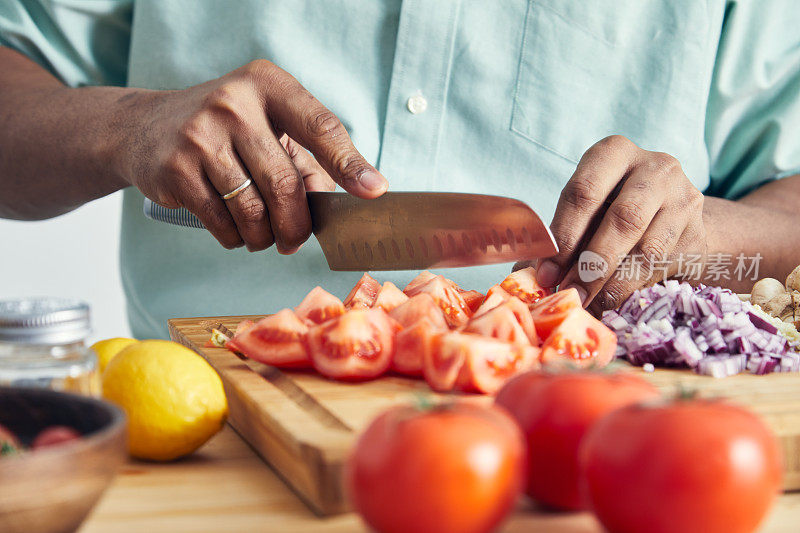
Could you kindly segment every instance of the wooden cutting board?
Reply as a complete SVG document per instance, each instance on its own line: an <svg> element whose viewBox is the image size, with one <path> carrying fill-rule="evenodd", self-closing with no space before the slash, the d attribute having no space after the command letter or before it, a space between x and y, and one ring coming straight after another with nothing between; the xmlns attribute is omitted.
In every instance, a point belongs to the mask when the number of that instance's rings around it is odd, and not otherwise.
<svg viewBox="0 0 800 533"><path fill-rule="evenodd" d="M386 377L364 383L345 383L328 380L312 372L286 372L236 355L225 349L205 347L211 328L220 324L233 330L241 320L262 318L257 316L171 319L168 324L172 339L198 352L218 371L225 386L230 412L229 422L261 456L317 514L328 515L347 511L348 507L342 486L342 466L358 433L381 411L400 402L412 402L422 394L443 398L448 396L432 393L423 381L398 377ZM800 489L800 374L775 374L767 376L741 375L720 379L697 375L685 370L658 369L651 374L623 363L619 368L637 373L668 393L674 393L680 386L699 391L701 396L726 398L743 405L760 414L778 436L784 451L785 485L786 490ZM490 402L491 398L479 395L461 395L470 401Z"/></svg>

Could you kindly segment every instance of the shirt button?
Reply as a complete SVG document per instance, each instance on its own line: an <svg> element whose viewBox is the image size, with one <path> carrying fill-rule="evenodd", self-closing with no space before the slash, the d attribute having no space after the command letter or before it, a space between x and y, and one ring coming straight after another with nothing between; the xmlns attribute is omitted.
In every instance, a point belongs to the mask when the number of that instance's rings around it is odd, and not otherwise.
<svg viewBox="0 0 800 533"><path fill-rule="evenodd" d="M428 103L424 96L418 93L407 100L407 107L408 111L415 115L423 113L427 108Z"/></svg>

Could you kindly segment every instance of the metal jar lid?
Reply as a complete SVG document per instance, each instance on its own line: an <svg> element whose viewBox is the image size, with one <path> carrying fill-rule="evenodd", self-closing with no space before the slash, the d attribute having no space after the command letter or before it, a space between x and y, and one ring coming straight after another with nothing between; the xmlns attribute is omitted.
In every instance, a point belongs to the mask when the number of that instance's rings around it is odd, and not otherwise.
<svg viewBox="0 0 800 533"><path fill-rule="evenodd" d="M89 305L79 300L63 298L24 298L12 300L0 300L0 341L19 343L52 345L69 344L85 340L91 332Z"/></svg>

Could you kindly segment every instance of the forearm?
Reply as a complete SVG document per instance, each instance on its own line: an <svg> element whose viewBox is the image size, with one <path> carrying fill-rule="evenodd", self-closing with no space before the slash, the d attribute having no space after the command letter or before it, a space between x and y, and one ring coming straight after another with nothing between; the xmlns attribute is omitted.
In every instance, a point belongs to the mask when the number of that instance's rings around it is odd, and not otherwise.
<svg viewBox="0 0 800 533"><path fill-rule="evenodd" d="M800 176L794 176L767 184L737 202L706 196L704 212L709 258L714 254L731 254L733 261L730 269L731 279L713 281L706 278L706 283L723 284L737 292L748 292L754 282L749 276L739 281L733 274L736 263L736 257L740 254L748 258L755 257L760 253L761 259L758 268L758 278L771 277L782 280L800 263L800 250L798 232L800 228Z"/></svg>
<svg viewBox="0 0 800 533"><path fill-rule="evenodd" d="M124 105L119 105L122 98L138 90L109 87L68 88L35 63L10 49L0 47L0 217L20 219L41 219L59 215L128 185L121 177L112 164L117 134L114 130L120 126Z"/></svg>

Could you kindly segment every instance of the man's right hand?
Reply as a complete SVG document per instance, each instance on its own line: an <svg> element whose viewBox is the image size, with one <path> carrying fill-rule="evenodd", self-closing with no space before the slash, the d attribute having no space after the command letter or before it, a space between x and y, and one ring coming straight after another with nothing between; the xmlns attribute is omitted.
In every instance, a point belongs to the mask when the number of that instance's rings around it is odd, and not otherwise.
<svg viewBox="0 0 800 533"><path fill-rule="evenodd" d="M387 190L388 182L354 147L342 123L289 74L266 60L256 60L218 79L180 91L135 91L120 99L121 107L111 131L119 131L121 138L111 139L112 164L118 175L153 201L168 208L185 207L195 214L224 247L233 248L245 244L250 251L262 250L275 243L279 253L293 253L311 234L311 220L305 194L306 190L332 190L337 183L348 192L362 198L376 198ZM220 197L244 184L249 177L254 182L233 198L224 200Z"/></svg>

